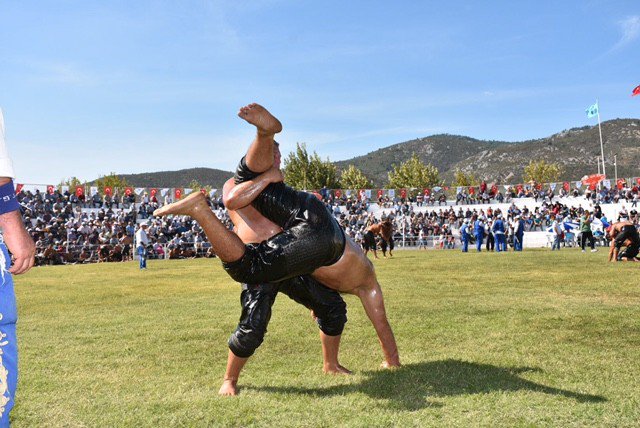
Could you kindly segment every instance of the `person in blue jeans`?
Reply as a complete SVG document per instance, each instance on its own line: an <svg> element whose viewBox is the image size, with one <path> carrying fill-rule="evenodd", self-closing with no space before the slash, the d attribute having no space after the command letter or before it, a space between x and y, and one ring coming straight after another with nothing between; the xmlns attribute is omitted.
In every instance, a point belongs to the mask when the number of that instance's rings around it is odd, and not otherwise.
<svg viewBox="0 0 640 428"><path fill-rule="evenodd" d="M146 222L141 224L138 230L135 235L136 244L137 248L137 253L139 257L139 266L141 270L146 269L147 251L146 249L149 244L148 236L146 232L148 225Z"/></svg>
<svg viewBox="0 0 640 428"><path fill-rule="evenodd" d="M496 252L507 252L507 246L504 221L501 214L497 214L496 219L492 227L492 230L494 234L496 243Z"/></svg>
<svg viewBox="0 0 640 428"><path fill-rule="evenodd" d="M15 403L15 398L18 376L18 353L16 332L17 312L12 275L24 274L34 265L35 247L34 242L28 234L24 226L12 179L14 175L12 163L7 153L4 138L4 121L0 110L0 229L3 233L0 237L0 427L10 427L10 413ZM14 260L12 265L9 250L12 254Z"/></svg>
<svg viewBox="0 0 640 428"><path fill-rule="evenodd" d="M478 252L481 252L484 236L484 226L482 221L475 215L472 217L473 221L473 229L474 235L476 242L476 248Z"/></svg>
<svg viewBox="0 0 640 428"><path fill-rule="evenodd" d="M462 252L468 252L468 248L470 236L469 231L469 219L464 219L463 224L460 229L462 245Z"/></svg>

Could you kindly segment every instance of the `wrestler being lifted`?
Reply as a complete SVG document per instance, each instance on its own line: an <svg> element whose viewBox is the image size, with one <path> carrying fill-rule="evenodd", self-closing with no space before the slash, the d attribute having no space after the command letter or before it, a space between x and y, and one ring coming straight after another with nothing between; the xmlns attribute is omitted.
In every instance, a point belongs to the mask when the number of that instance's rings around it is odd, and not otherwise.
<svg viewBox="0 0 640 428"><path fill-rule="evenodd" d="M382 292L371 263L357 245L345 235L335 219L314 195L292 189L282 182L282 174L279 169L280 157L279 149L274 140L274 135L282 130L282 124L259 104L251 104L240 109L238 116L257 127L257 135L239 165L234 178L235 186L227 197L228 209L236 210L251 204L259 213L281 228L282 232L257 245L245 245L238 236L226 228L209 208L203 195L197 192L180 201L158 209L153 215L188 215L198 222L205 232L216 255L220 258L227 273L236 281L248 284L255 284L280 281L300 275L310 274L319 282L334 290L358 296L377 333L385 358L382 367L400 366L398 350L392 330L387 320Z"/></svg>

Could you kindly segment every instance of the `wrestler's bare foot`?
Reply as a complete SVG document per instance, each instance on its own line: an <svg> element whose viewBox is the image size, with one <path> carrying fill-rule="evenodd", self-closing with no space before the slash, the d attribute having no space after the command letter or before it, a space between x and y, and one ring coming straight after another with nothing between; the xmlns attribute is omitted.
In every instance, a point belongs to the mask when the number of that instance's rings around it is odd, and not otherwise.
<svg viewBox="0 0 640 428"><path fill-rule="evenodd" d="M384 361L381 364L381 368L390 369L397 368L401 366L400 362L399 361L395 362L396 361L392 362Z"/></svg>
<svg viewBox="0 0 640 428"><path fill-rule="evenodd" d="M201 192L197 191L183 199L155 210L153 214L155 216L178 215L188 215L193 217L194 212L203 208L209 209L205 197Z"/></svg>
<svg viewBox="0 0 640 428"><path fill-rule="evenodd" d="M337 365L325 365L323 368L323 372L326 374L344 374L348 375L352 374L352 372L339 364Z"/></svg>
<svg viewBox="0 0 640 428"><path fill-rule="evenodd" d="M273 135L282 131L282 125L280 121L272 115L265 108L258 104L253 103L239 109L238 116L256 127L260 135Z"/></svg>
<svg viewBox="0 0 640 428"><path fill-rule="evenodd" d="M235 396L238 394L237 381L232 379L225 379L220 389L218 394L222 396Z"/></svg>

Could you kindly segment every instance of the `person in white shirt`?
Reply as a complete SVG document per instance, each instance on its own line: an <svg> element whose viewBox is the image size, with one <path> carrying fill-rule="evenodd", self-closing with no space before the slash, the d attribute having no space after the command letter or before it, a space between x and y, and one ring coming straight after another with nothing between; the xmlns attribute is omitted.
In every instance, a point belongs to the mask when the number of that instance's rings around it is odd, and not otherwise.
<svg viewBox="0 0 640 428"><path fill-rule="evenodd" d="M139 266L141 270L146 269L147 251L146 249L149 243L148 236L146 232L148 225L147 223L142 223L137 231L135 235L135 239L137 250L139 257Z"/></svg>
<svg viewBox="0 0 640 428"><path fill-rule="evenodd" d="M9 414L15 403L15 393L17 385L18 371L18 355L16 331L17 313L12 274L22 274L28 271L34 264L35 252L35 244L25 229L14 187L13 180L15 176L12 162L6 149L4 135L4 120L0 109L0 228L2 232L0 240L0 371L4 378L0 385L0 426L9 426ZM13 257L13 263L8 251L9 249Z"/></svg>

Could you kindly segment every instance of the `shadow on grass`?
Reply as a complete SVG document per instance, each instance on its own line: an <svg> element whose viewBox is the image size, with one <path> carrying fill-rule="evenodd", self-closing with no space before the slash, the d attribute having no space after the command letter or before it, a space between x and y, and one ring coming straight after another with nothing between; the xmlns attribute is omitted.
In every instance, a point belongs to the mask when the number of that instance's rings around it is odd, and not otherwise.
<svg viewBox="0 0 640 428"><path fill-rule="evenodd" d="M363 373L367 378L358 384L339 385L326 388L282 387L266 387L246 386L247 389L290 394L300 394L324 397L358 392L367 394L370 398L387 400L392 408L408 410L416 410L426 407L441 406L435 402L428 402L427 399L449 396L515 391L531 391L560 396L576 400L580 402L595 403L606 402L606 397L584 394L542 385L519 377L520 373L542 370L534 368L504 368L491 365L454 360L443 360L406 365L394 370L380 370Z"/></svg>

